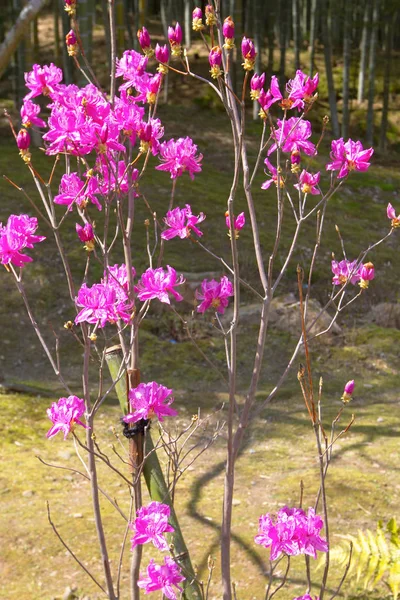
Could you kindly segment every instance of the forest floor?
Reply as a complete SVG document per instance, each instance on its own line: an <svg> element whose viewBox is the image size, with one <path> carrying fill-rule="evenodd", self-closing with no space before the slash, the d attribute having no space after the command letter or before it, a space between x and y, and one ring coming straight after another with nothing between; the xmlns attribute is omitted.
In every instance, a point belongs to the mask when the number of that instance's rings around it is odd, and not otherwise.
<svg viewBox="0 0 400 600"><path fill-rule="evenodd" d="M92 600L102 597L55 537L47 520L46 501L50 503L52 517L61 534L88 568L102 578L87 482L80 474L45 467L38 459L72 469L83 469L70 440L44 438L49 425L45 410L61 391L25 315L18 293L5 270L0 277L0 381L1 386L0 491L0 597L6 600L60 600L69 585ZM337 445L328 478L328 501L332 505L330 529L333 548L344 545L343 535L376 527L377 521L398 517L400 413L399 409L400 323L375 309L385 301L395 310L399 307L398 237L397 232L370 257L376 267L376 280L340 320L336 332L310 345L315 383L323 376L323 422L327 428L338 410L344 382L354 378L357 383L355 397L340 421L344 426L355 413L355 424ZM318 467L313 434L293 370L275 398L253 423L244 442L238 462L234 506L233 576L240 600L262 599L268 568L268 552L253 543L259 515L299 501L301 479L304 484L304 507L313 505L318 484ZM191 204L194 213L206 212L203 242L216 254L229 260L229 245L223 217L231 183L232 158L229 127L202 87L181 105L160 105L159 115L166 127L166 138L190 135L204 155L203 172L192 182L184 176L177 184L176 205ZM180 321L170 309L154 305L141 333L141 367L143 380L155 380L174 388L179 418L169 425L177 430L187 424L200 407L202 417L209 417L209 425L198 439L208 439L217 421L225 419L226 390L216 370L211 368L186 336ZM368 173L352 175L344 187L329 203L329 213L313 279L313 297L323 305L330 292L330 253L340 256L340 244L334 225L339 225L349 258L358 256L360 250L389 231L386 209L388 201L400 209L400 175L396 155L376 156ZM201 579L207 579L207 559L210 554L217 559L209 598L219 599L219 541L225 437L224 432L179 481L176 499L182 526ZM80 356L74 340L62 325L74 316L50 233L41 227L48 240L34 249L35 261L25 269L24 280L38 322L54 347L54 332L59 336L62 371L78 395L81 387ZM183 309L188 319L194 307L193 286L207 274L223 275L218 262L190 241L171 241L166 247L164 261L188 278ZM259 403L268 396L288 361L297 340L298 325L288 318L286 324L275 322L270 329L258 397ZM293 260L278 294L282 305L296 296L296 264L307 267L315 237L315 223L305 223ZM267 257L275 231L275 192L259 189L265 177L260 171L254 181L254 198L261 225L261 243ZM220 372L225 370L223 340L207 318L195 318L192 323L195 340ZM238 382L242 395L248 385L257 326L250 314L239 330ZM35 187L13 148L11 139L0 141L0 171L35 197ZM145 178L141 191L156 212L164 215L171 187L167 174L155 170L150 162L151 177ZM118 402L112 397L100 410L97 436L103 450L111 454L120 418ZM76 282L82 278L86 257L75 237L73 214L61 232ZM32 212L25 197L3 179L0 183L0 221L5 222L9 213ZM125 521L104 501L105 525L109 540L112 569L116 568ZM138 202L134 246L135 267L140 274L147 266L144 220L150 216L143 202ZM239 245L242 272L251 284L258 286L249 227L240 234ZM99 481L128 513L130 496L124 484L101 464ZM284 600L305 592L304 564L299 556L289 579L290 588L275 597ZM348 578L347 598L383 599L390 596L383 585L375 591L362 591L363 577L357 584L355 572ZM290 244L293 226L287 209L277 264L281 266ZM249 121L250 159L254 165L261 125ZM34 150L34 165L45 179L51 171L52 162L38 150ZM170 98L185 97L186 92L171 80ZM242 308L254 307L254 297L243 289ZM246 210L244 195L239 191L235 211ZM127 584L129 550L124 556L123 585ZM330 590L341 577L341 569L334 567ZM91 280L101 277L100 267L91 264ZM320 155L328 157L329 139L321 144ZM327 110L317 105L315 123ZM324 169L318 157L311 167ZM54 189L62 170L57 168ZM95 215L100 229L102 214ZM312 563L313 574L319 563Z"/></svg>

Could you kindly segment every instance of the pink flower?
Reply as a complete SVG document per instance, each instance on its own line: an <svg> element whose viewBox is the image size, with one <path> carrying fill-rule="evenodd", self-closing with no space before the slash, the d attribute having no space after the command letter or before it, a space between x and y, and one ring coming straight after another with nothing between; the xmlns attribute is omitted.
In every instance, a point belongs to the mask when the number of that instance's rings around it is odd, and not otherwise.
<svg viewBox="0 0 400 600"><path fill-rule="evenodd" d="M151 559L150 563L147 568L147 577L142 575L143 579L139 580L137 585L141 588L145 589L146 594L155 591L161 590L168 600L178 600L174 588L175 586L181 593L183 590L178 584L186 579L180 573L180 569L174 560L168 556L164 556L164 565L158 565L154 563L154 559Z"/></svg>
<svg viewBox="0 0 400 600"><path fill-rule="evenodd" d="M88 252L93 251L95 244L93 228L91 224L87 222L84 226L76 224L76 231L80 241L84 243L84 247Z"/></svg>
<svg viewBox="0 0 400 600"><path fill-rule="evenodd" d="M250 96L252 100L258 100L263 90L264 85L265 81L265 73L260 74L262 75L254 74L251 79L250 84Z"/></svg>
<svg viewBox="0 0 400 600"><path fill-rule="evenodd" d="M159 62L167 64L169 59L169 50L167 46L168 45L165 45L161 46L157 43L155 51L155 56L156 58Z"/></svg>
<svg viewBox="0 0 400 600"><path fill-rule="evenodd" d="M168 552L169 548L168 544L163 534L167 532L173 532L174 528L168 524L168 519L170 515L170 506L156 501L152 501L146 506L141 507L137 512L137 516L134 523L130 523L130 528L136 533L131 539L132 544L131 551L139 544L144 544L151 541L157 549Z"/></svg>
<svg viewBox="0 0 400 600"><path fill-rule="evenodd" d="M196 290L196 298L202 301L197 308L197 312L204 313L207 309L212 308L216 312L223 314L229 302L228 298L234 295L232 284L226 276L223 276L219 282L214 280L208 281L206 278L201 285L201 291Z"/></svg>
<svg viewBox="0 0 400 600"><path fill-rule="evenodd" d="M237 239L239 238L239 232L244 226L246 221L244 212L242 212L235 218L234 216L234 223L233 228L236 240ZM230 222L229 213L227 210L225 214L226 220L226 225L229 230L228 234L230 237Z"/></svg>
<svg viewBox="0 0 400 600"><path fill-rule="evenodd" d="M98 183L95 177L89 177L86 184L80 179L77 173L71 173L62 176L59 188L59 194L55 196L53 201L57 204L68 205L70 210L75 202L80 208L85 208L89 201L93 203L100 211L102 208L95 194L99 193Z"/></svg>
<svg viewBox="0 0 400 600"><path fill-rule="evenodd" d="M29 100L39 95L50 96L56 91L59 86L58 85L61 81L63 76L62 71L52 63L49 65L41 66L37 64L33 65L32 71L24 74L26 85L31 91L25 96L24 101Z"/></svg>
<svg viewBox="0 0 400 600"><path fill-rule="evenodd" d="M300 70L297 70L295 78L289 81L286 86L286 90L288 94L288 98L282 101L282 107L288 109L298 108L299 110L304 108L306 102L311 102L313 93L315 92L319 82L319 77L318 72L312 79Z"/></svg>
<svg viewBox="0 0 400 600"><path fill-rule="evenodd" d="M129 400L131 408L134 412L128 414L122 419L127 423L135 423L143 419L147 420L156 417L162 422L165 416L175 416L179 413L174 409L169 406L175 401L172 395L172 389L169 389L164 386L153 381L148 383L142 383L129 391Z"/></svg>
<svg viewBox="0 0 400 600"><path fill-rule="evenodd" d="M278 172L276 168L272 165L268 159L267 157L264 161L264 163L267 167L271 174L271 178L267 180L262 184L261 188L263 189L267 189L274 183L277 187L278 185ZM280 178L279 184L280 182L280 187L283 188L285 184L284 178L283 178L281 174L279 180Z"/></svg>
<svg viewBox="0 0 400 600"><path fill-rule="evenodd" d="M260 105L263 112L266 113L271 106L275 103L282 99L282 95L279 88L279 84L278 80L276 76L272 76L270 84L270 87L267 92L261 90L258 100Z"/></svg>
<svg viewBox="0 0 400 600"><path fill-rule="evenodd" d="M20 114L21 114L22 125L29 128L33 125L39 127L46 127L46 122L36 116L41 112L41 107L30 100L25 100L21 108Z"/></svg>
<svg viewBox="0 0 400 600"><path fill-rule="evenodd" d="M284 553L290 556L305 554L316 558L316 551L328 552L328 546L327 541L320 537L320 532L324 525L321 517L315 514L314 508L309 508L307 516L302 509L285 507L280 509L274 520L269 514L261 515L259 522L259 533L255 538L256 543L270 549L270 560L274 560Z"/></svg>
<svg viewBox="0 0 400 600"><path fill-rule="evenodd" d="M194 173L201 172L201 166L202 154L196 155L197 151L197 147L189 137L180 138L176 141L172 139L160 145L160 157L163 164L156 166L156 170L170 171L172 180L182 175L186 170L191 178L194 179Z"/></svg>
<svg viewBox="0 0 400 600"><path fill-rule="evenodd" d="M344 403L348 403L351 399L354 391L355 385L355 381L353 380L349 380L344 387L344 391L342 396L341 399Z"/></svg>
<svg viewBox="0 0 400 600"><path fill-rule="evenodd" d="M313 175L305 170L303 170L299 178L299 183L294 185L295 188L302 191L303 194L311 193L313 195L317 195L321 192L316 188L319 184L320 178L320 172Z"/></svg>
<svg viewBox="0 0 400 600"><path fill-rule="evenodd" d="M332 260L331 267L332 265L332 271L334 275L332 282L335 285L343 285L349 280L352 285L355 285L360 279L360 267L357 267L357 260L351 261L347 260L343 260L339 262Z"/></svg>
<svg viewBox="0 0 400 600"><path fill-rule="evenodd" d="M108 267L108 271L104 271L104 276L100 283L114 289L117 299L122 305L128 302L129 298L129 285L127 268L125 264L120 265L116 264L114 266ZM132 267L131 274L131 280L133 281L136 275L136 271L134 267ZM124 308L128 310L132 308L130 303Z"/></svg>
<svg viewBox="0 0 400 600"><path fill-rule="evenodd" d="M150 118L148 122L142 122L138 131L138 134L141 141L140 148L142 152L146 152L150 149L154 157L157 155L160 149L160 144L159 140L164 136L164 128L161 123L159 119Z"/></svg>
<svg viewBox="0 0 400 600"><path fill-rule="evenodd" d="M396 228L400 227L400 214L396 216L396 213L394 207L393 207L390 202L387 207L387 217L391 220L391 224L393 228Z"/></svg>
<svg viewBox="0 0 400 600"><path fill-rule="evenodd" d="M93 179L98 183L99 190L102 194L107 196L110 201L115 197L115 193L119 194L126 194L132 187L134 196L138 196L134 186L139 174L138 170L130 167L127 169L124 160L119 161L117 167L113 160L109 159L108 161L98 160L96 164L96 168L99 172L98 177ZM117 179L116 181L115 174L117 170Z"/></svg>
<svg viewBox="0 0 400 600"><path fill-rule="evenodd" d="M343 138L338 139L340 140L333 140L331 146L332 151L330 155L332 162L326 165L326 169L332 171L339 171L337 178L340 179L345 177L352 171L367 171L370 165L369 160L374 152L374 148L371 148L364 150L360 141L353 142L350 138L345 144Z"/></svg>
<svg viewBox="0 0 400 600"><path fill-rule="evenodd" d="M278 127L275 131L276 143L271 146L268 152L268 156L277 149L277 143L282 147L283 152L291 152L294 150L302 150L305 154L313 156L316 152L315 144L306 140L312 135L311 123L306 120L302 120L299 118L293 117L285 121L277 119Z"/></svg>
<svg viewBox="0 0 400 600"><path fill-rule="evenodd" d="M185 282L182 274L178 280L175 269L167 265L167 271L166 273L162 267L154 269L150 268L143 273L135 289L140 300L143 301L149 300L157 298L162 302L170 304L170 300L168 294L171 293L177 301L183 300L183 297L173 288Z"/></svg>
<svg viewBox="0 0 400 600"><path fill-rule="evenodd" d="M37 218L23 214L21 215L10 215L5 226L0 223L0 263L6 265L10 263L18 267L23 267L25 263L32 262L32 258L22 253L25 248L33 248L35 244L47 239L43 236L34 235L38 226Z"/></svg>
<svg viewBox="0 0 400 600"><path fill-rule="evenodd" d="M248 38L243 37L241 45L241 49L244 62L242 65L245 71L250 71L254 69L255 59L257 53L256 52L254 44L252 40Z"/></svg>
<svg viewBox="0 0 400 600"><path fill-rule="evenodd" d="M367 289L369 285L369 281L373 280L375 276L375 271L373 263L369 262L367 262L360 267L359 272L360 277L359 286L363 289Z"/></svg>
<svg viewBox="0 0 400 600"><path fill-rule="evenodd" d="M122 76L125 82L125 83L120 86L119 90L125 90L132 87L135 88L140 87L142 81L146 82L149 76L145 71L147 66L148 57L142 55L134 50L128 50L123 53L122 59L116 59L116 77Z"/></svg>
<svg viewBox="0 0 400 600"><path fill-rule="evenodd" d="M178 207L168 212L164 220L165 223L169 229L162 232L161 237L168 240L178 236L182 239L190 237L191 229L200 237L204 234L195 226L205 220L205 216L202 212L197 216L193 215L189 204L187 204L185 208L181 209Z"/></svg>
<svg viewBox="0 0 400 600"><path fill-rule="evenodd" d="M313 600L313 598L312 598L308 593L304 595L292 599L295 600ZM315 597L315 600L319 600L319 597Z"/></svg>
<svg viewBox="0 0 400 600"><path fill-rule="evenodd" d="M85 284L82 285L75 300L77 306L82 308L75 319L75 323L86 322L97 325L102 328L108 323L114 323L121 319L125 322L129 322L131 315L128 311L130 306L126 303L126 297L122 299L117 293L115 286L104 283L100 283L89 287Z"/></svg>
<svg viewBox="0 0 400 600"><path fill-rule="evenodd" d="M68 434L74 429L75 424L79 424L86 429L89 428L79 419L85 413L85 405L84 400L72 395L67 398L63 397L59 399L57 403L53 402L51 406L47 411L47 416L53 423L53 425L47 433L47 438L50 438L54 436L60 431L64 431L64 440L66 439Z"/></svg>

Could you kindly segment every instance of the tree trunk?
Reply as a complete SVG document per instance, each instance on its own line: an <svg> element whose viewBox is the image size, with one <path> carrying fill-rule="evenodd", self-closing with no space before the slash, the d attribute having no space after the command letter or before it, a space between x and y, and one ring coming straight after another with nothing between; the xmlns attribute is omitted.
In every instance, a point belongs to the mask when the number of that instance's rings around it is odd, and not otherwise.
<svg viewBox="0 0 400 600"><path fill-rule="evenodd" d="M126 19L124 3L124 0L115 0L115 13L116 35L116 46L117 56L120 57L125 49L125 39Z"/></svg>
<svg viewBox="0 0 400 600"><path fill-rule="evenodd" d="M58 63L61 57L60 37L59 26L60 8L58 0L53 0L53 12L54 34L55 58ZM63 40L64 44L66 42Z"/></svg>
<svg viewBox="0 0 400 600"><path fill-rule="evenodd" d="M315 50L316 31L318 8L318 0L311 0L310 28L309 49L310 56L309 73L312 78L314 70Z"/></svg>
<svg viewBox="0 0 400 600"><path fill-rule="evenodd" d="M293 33L294 50L295 68L296 70L300 69L300 43L301 45L300 36L300 29L299 6L299 0L292 0L292 11Z"/></svg>
<svg viewBox="0 0 400 600"><path fill-rule="evenodd" d="M93 36L94 15L95 5L94 0L79 0L79 7L78 17L79 31L85 56L90 65L92 62ZM87 84L86 80L82 78L80 83Z"/></svg>
<svg viewBox="0 0 400 600"><path fill-rule="evenodd" d="M110 24L108 6L107 0L101 0L102 18L104 26L105 40L106 47L107 57L108 72L111 72L111 39Z"/></svg>
<svg viewBox="0 0 400 600"><path fill-rule="evenodd" d="M266 16L267 29L268 45L268 50L267 73L267 77L270 78L273 72L274 55L275 29L275 17L276 19L275 11L268 7L268 12Z"/></svg>
<svg viewBox="0 0 400 600"><path fill-rule="evenodd" d="M365 88L365 84L367 61L367 54L369 43L371 12L372 4L371 0L366 0L364 12L362 35L361 39L359 75L358 78L358 85L357 102L360 104L364 99Z"/></svg>
<svg viewBox="0 0 400 600"><path fill-rule="evenodd" d="M191 43L191 33L192 27L191 23L192 19L192 0L184 0L184 26L185 44L186 48L190 49Z"/></svg>
<svg viewBox="0 0 400 600"><path fill-rule="evenodd" d="M352 42L351 38L352 32L352 0L346 0L344 10L343 48L343 78L342 99L343 103L342 120L342 138L348 138L349 134L349 122L350 118L349 105L350 68L351 66L351 46Z"/></svg>
<svg viewBox="0 0 400 600"><path fill-rule="evenodd" d="M3 42L0 47L0 78L7 68L11 58L17 49L19 43L23 38L30 26L30 24L44 6L47 0L31 0L21 11L14 25L8 32Z"/></svg>
<svg viewBox="0 0 400 600"><path fill-rule="evenodd" d="M368 98L367 121L367 129L366 134L367 142L371 145L373 144L374 122L374 109L373 109L375 90L375 72L376 66L377 44L377 39L379 20L379 16L380 0L373 0L372 28L369 52L369 83Z"/></svg>
<svg viewBox="0 0 400 600"><path fill-rule="evenodd" d="M286 4L283 0L279 0L279 15L278 19L279 23L279 36L280 56L279 77L281 86L285 86L285 74L286 52L287 35L288 17L288 13L287 9Z"/></svg>
<svg viewBox="0 0 400 600"><path fill-rule="evenodd" d="M389 107L390 85L393 38L393 27L394 15L389 15L385 28L385 62L384 81L383 100L382 115L380 131L380 135L379 148L382 152L386 150L387 142L386 134L387 132Z"/></svg>
<svg viewBox="0 0 400 600"><path fill-rule="evenodd" d="M337 138L339 137L340 133L335 90L333 75L333 60L332 53L331 36L328 24L329 15L328 14L328 0L321 0L321 17L322 36L324 44L324 53L325 65L328 88L329 103L331 115L331 120L333 135Z"/></svg>

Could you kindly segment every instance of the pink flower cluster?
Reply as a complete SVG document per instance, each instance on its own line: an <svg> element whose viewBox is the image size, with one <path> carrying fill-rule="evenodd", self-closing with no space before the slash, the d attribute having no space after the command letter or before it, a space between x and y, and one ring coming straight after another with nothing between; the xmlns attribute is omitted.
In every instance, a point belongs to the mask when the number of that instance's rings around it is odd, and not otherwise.
<svg viewBox="0 0 400 600"><path fill-rule="evenodd" d="M10 215L6 225L0 224L0 263L6 265L10 263L18 267L22 267L28 262L30 262L34 259L21 252L27 248L33 248L35 244L47 239L43 236L34 235L38 227L38 223L36 217L30 217L25 214L21 215Z"/></svg>
<svg viewBox="0 0 400 600"><path fill-rule="evenodd" d="M180 176L185 172L188 172L191 179L194 179L194 173L201 172L201 166L202 154L196 155L197 151L197 147L189 137L185 137L177 140L172 139L160 145L160 158L163 164L156 166L156 170L169 171L173 180Z"/></svg>
<svg viewBox="0 0 400 600"><path fill-rule="evenodd" d="M169 389L164 386L153 381L153 382L139 384L136 388L132 388L129 392L129 400L131 408L133 412L127 414L123 420L127 423L135 423L143 419L147 420L156 417L161 421L167 416L175 416L178 414L176 410L170 407L174 400L172 393L172 389Z"/></svg>
<svg viewBox="0 0 400 600"><path fill-rule="evenodd" d="M269 514L259 516L259 533L255 538L256 543L270 549L270 560L276 560L282 553L292 556L301 554L305 554L316 558L317 551L328 552L328 543L320 536L320 532L324 525L322 518L315 514L314 508L309 508L307 515L301 508L292 508L284 507L278 511L274 520Z"/></svg>
<svg viewBox="0 0 400 600"><path fill-rule="evenodd" d="M185 577L182 575L178 566L174 560L168 556L164 556L164 564L160 565L155 564L154 559L151 559L150 563L147 568L147 577L142 575L143 578L138 581L138 586L143 589L144 589L146 594L161 590L164 596L170 600L177 600L175 589L176 587L181 593L183 590L178 584L185 580Z"/></svg>
<svg viewBox="0 0 400 600"><path fill-rule="evenodd" d="M88 428L80 419L83 415L85 411L85 405L84 400L77 397L77 396L72 395L67 398L63 397L56 402L52 403L51 407L47 411L47 416L52 421L53 425L47 433L47 438L50 438L56 435L59 431L63 431L65 440L70 432L73 431L75 424L78 424L85 428Z"/></svg>
<svg viewBox="0 0 400 600"><path fill-rule="evenodd" d="M179 237L182 239L190 237L191 229L200 237L204 234L195 226L205 220L205 216L202 212L197 216L193 215L190 205L187 203L185 208L181 209L178 207L172 210L168 211L164 221L168 228L162 232L161 237L167 240L171 239L175 237Z"/></svg>
<svg viewBox="0 0 400 600"><path fill-rule="evenodd" d="M176 300L180 302L184 298L173 288L184 283L184 279L182 275L178 278L175 270L167 264L167 269L166 273L162 267L154 269L150 268L143 273L135 289L140 300L143 301L149 300L157 298L164 303L170 304L169 293L171 293Z"/></svg>
<svg viewBox="0 0 400 600"><path fill-rule="evenodd" d="M276 102L280 102L280 106L286 110L297 108L303 110L306 104L311 103L314 99L314 95L318 86L319 80L318 72L312 79L300 70L297 70L295 78L289 81L286 86L287 97L285 98L280 90L278 80L276 76L272 76L269 89L266 92L263 88L265 80L265 74L259 75L254 75L251 82L251 95L252 99L258 99L262 112L262 116L265 116L270 107Z"/></svg>
<svg viewBox="0 0 400 600"><path fill-rule="evenodd" d="M370 165L369 160L375 150L372 148L364 150L360 141L355 142L350 139L345 143L342 137L338 140L333 140L331 147L332 150L330 155L332 162L326 165L326 169L332 171L339 171L337 177L339 179L346 177L352 170L361 171L367 171Z"/></svg>
<svg viewBox="0 0 400 600"><path fill-rule="evenodd" d="M353 285L358 283L362 289L367 289L369 281L373 280L375 276L375 272L374 265L370 262L363 264L358 264L358 260L351 261L347 260L343 260L339 262L332 260L332 271L334 275L332 282L335 285L344 285L348 280Z"/></svg>
<svg viewBox="0 0 400 600"><path fill-rule="evenodd" d="M223 276L219 282L215 280L208 281L207 279L204 279L201 285L201 290L196 292L196 298L202 301L197 308L197 312L203 313L210 308L219 313L223 314L229 302L229 297L234 295L232 284L226 276Z"/></svg>
<svg viewBox="0 0 400 600"><path fill-rule="evenodd" d="M125 265L114 265L114 267L110 267L108 271L104 273L104 278L99 284L95 284L90 287L85 284L82 285L75 300L77 306L82 308L75 319L75 323L87 322L103 328L107 323L115 323L120 319L126 323L130 321L132 312L132 304L129 299L129 294L127 273ZM135 270L132 268L132 280L135 276Z"/></svg>
<svg viewBox="0 0 400 600"><path fill-rule="evenodd" d="M156 501L152 501L146 506L144 506L137 510L135 522L130 524L130 528L134 531L134 535L131 539L131 551L138 545L150 542L158 549L162 551L169 551L168 543L163 535L167 532L173 532L174 528L167 522L170 515L170 506Z"/></svg>
<svg viewBox="0 0 400 600"><path fill-rule="evenodd" d="M313 599L309 593L305 594L305 595L294 598L292 599L294 600L319 600L319 597L316 597Z"/></svg>

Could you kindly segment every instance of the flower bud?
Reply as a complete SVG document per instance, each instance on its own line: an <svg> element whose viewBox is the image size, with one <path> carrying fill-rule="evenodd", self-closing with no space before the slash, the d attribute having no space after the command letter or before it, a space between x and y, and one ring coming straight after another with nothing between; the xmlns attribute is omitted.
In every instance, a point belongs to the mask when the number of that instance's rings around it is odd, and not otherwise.
<svg viewBox="0 0 400 600"><path fill-rule="evenodd" d="M354 390L355 384L354 380L349 380L346 384L344 388L344 391L342 396L341 399L344 403L346 403L350 402Z"/></svg>
<svg viewBox="0 0 400 600"><path fill-rule="evenodd" d="M242 212L235 218L234 216L234 224L233 228L235 236L235 240L239 238L239 232L244 226L246 221L244 212ZM228 235L231 238L229 211L225 212L226 221L226 225L229 230Z"/></svg>
<svg viewBox="0 0 400 600"><path fill-rule="evenodd" d="M394 228L399 228L400 226L400 214L396 216L396 212L393 206L392 206L390 202L387 207L387 216L391 221L391 226Z"/></svg>
<svg viewBox="0 0 400 600"><path fill-rule="evenodd" d="M221 75L221 71L220 67L222 62L222 49L218 46L214 46L211 50L209 54L209 63L211 67L210 71L212 78L216 79Z"/></svg>
<svg viewBox="0 0 400 600"><path fill-rule="evenodd" d="M174 29L171 25L168 29L168 37L171 47L172 55L179 57L181 53L182 34L182 30L178 22L177 22Z"/></svg>
<svg viewBox="0 0 400 600"><path fill-rule="evenodd" d="M162 74L166 74L168 71L168 67L165 65L168 63L169 59L169 50L167 46L168 45L161 46L157 43L155 50L155 56L157 60L161 63L165 63L166 64L161 64L159 65L157 70Z"/></svg>
<svg viewBox="0 0 400 600"><path fill-rule="evenodd" d="M265 81L265 73L260 74L262 75L254 74L250 82L250 96L252 100L258 100L263 89Z"/></svg>
<svg viewBox="0 0 400 600"><path fill-rule="evenodd" d="M73 30L70 30L66 35L66 41L67 51L69 56L75 56L78 54L79 48L76 36Z"/></svg>
<svg viewBox="0 0 400 600"><path fill-rule="evenodd" d="M30 135L26 129L21 129L17 136L16 142L20 152L19 153L22 158L24 162L29 163L31 158L31 153L29 152L30 140Z"/></svg>
<svg viewBox="0 0 400 600"><path fill-rule="evenodd" d="M196 7L193 11L192 16L192 29L195 31L201 31L205 28L204 27L202 20L202 16L203 17L201 8Z"/></svg>
<svg viewBox="0 0 400 600"><path fill-rule="evenodd" d="M232 19L229 15L224 21L223 26L223 34L225 39L224 48L229 51L233 49L235 45L234 43L235 31L235 27Z"/></svg>
<svg viewBox="0 0 400 600"><path fill-rule="evenodd" d="M76 223L76 231L80 241L84 243L84 248L89 252L93 251L95 245L94 234L92 226L90 223L86 223L83 227Z"/></svg>
<svg viewBox="0 0 400 600"><path fill-rule="evenodd" d="M139 44L145 56L150 57L154 54L154 52L151 46L151 39L148 30L143 26L137 33L137 39L138 37Z"/></svg>
<svg viewBox="0 0 400 600"><path fill-rule="evenodd" d="M162 75L160 72L151 77L149 81L147 94L146 97L148 103L150 104L154 104L156 100L157 95L160 89L162 80Z"/></svg>
<svg viewBox="0 0 400 600"><path fill-rule="evenodd" d="M207 26L212 27L217 23L217 21L214 9L212 5L208 4L205 8L205 12L206 24Z"/></svg>
<svg viewBox="0 0 400 600"><path fill-rule="evenodd" d="M375 276L374 267L373 263L369 262L364 264L361 268L359 272L359 274L361 278L359 282L360 287L363 289L367 289L369 285L369 281L373 280Z"/></svg>
<svg viewBox="0 0 400 600"><path fill-rule="evenodd" d="M245 71L250 71L254 69L256 53L255 47L253 42L250 38L243 37L241 48L242 53L244 61L243 65L242 65Z"/></svg>

